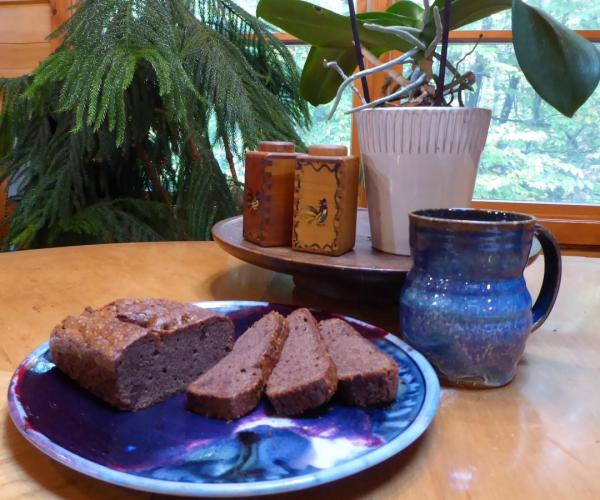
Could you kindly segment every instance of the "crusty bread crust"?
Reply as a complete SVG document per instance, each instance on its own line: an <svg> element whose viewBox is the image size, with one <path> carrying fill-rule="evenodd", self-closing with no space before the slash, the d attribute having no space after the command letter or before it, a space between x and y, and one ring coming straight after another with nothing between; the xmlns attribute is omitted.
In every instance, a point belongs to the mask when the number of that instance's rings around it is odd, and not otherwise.
<svg viewBox="0 0 600 500"><path fill-rule="evenodd" d="M79 317L69 316L53 329L50 340L50 349L53 361L59 369L77 382L83 387L113 406L125 410L136 410L148 406L184 389L187 384L227 354L233 345L234 327L230 319L192 305L159 299L121 299L95 310L88 307Z"/></svg>

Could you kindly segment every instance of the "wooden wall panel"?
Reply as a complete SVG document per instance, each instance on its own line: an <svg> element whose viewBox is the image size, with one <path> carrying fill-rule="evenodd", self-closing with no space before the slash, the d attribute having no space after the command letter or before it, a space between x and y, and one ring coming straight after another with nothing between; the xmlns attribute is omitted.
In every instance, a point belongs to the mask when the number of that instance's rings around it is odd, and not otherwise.
<svg viewBox="0 0 600 500"><path fill-rule="evenodd" d="M22 44L0 44L0 77L13 77L28 73L34 69L40 61L46 58L51 53L51 47L49 42L40 42L42 43Z"/></svg>
<svg viewBox="0 0 600 500"><path fill-rule="evenodd" d="M24 43L41 42L45 40L51 30L50 20L51 18L51 11L50 4L46 2L45 3L27 4L0 4L0 44L7 43Z"/></svg>
<svg viewBox="0 0 600 500"><path fill-rule="evenodd" d="M51 8L51 19L50 17L51 28L50 32L53 32L57 29L69 18L72 12L72 7L76 0L48 0ZM61 43L62 41L60 38L51 39L51 46L53 52Z"/></svg>
<svg viewBox="0 0 600 500"><path fill-rule="evenodd" d="M38 63L49 55L52 49L47 37L52 30L52 18L54 9L48 0L0 0L0 77L15 77L32 71Z"/></svg>

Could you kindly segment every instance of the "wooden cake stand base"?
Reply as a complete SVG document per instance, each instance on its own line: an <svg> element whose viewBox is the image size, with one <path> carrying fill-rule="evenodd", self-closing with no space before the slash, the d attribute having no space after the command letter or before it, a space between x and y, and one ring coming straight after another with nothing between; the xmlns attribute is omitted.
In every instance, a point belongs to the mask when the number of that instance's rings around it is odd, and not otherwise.
<svg viewBox="0 0 600 500"><path fill-rule="evenodd" d="M215 241L226 251L237 258L264 268L292 275L296 286L306 293L322 295L337 299L374 302L397 303L404 280L412 264L411 258L382 253L372 248L367 209L359 209L358 213L356 242L354 250L338 257L334 257L294 251L288 247L261 247L244 240L242 234L243 221L241 216L228 219L217 223L212 230Z"/></svg>

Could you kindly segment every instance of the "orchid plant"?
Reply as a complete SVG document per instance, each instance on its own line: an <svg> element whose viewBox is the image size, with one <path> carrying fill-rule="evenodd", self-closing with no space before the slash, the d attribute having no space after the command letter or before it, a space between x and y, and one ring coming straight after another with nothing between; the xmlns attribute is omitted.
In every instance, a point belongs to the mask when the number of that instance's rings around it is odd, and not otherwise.
<svg viewBox="0 0 600 500"><path fill-rule="evenodd" d="M351 112L384 105L419 106L463 104L462 91L471 90L476 78L471 71L460 72L446 57L448 42L447 32L488 17L503 10L512 9L513 47L522 72L537 93L552 106L566 116L573 116L592 94L600 81L600 53L592 43L561 24L546 13L519 0L435 0L432 4L425 0L423 7L409 0L396 1L386 11L362 13L350 18L301 0L260 0L257 9L258 16L311 45L311 49L303 69L300 85L301 95L315 106L333 101L331 115L335 112L345 88L353 88L363 102ZM382 71L388 75L383 97L373 100L368 99L368 92L360 93L354 86L355 81ZM360 59L357 55L357 38L360 51L374 67L354 73ZM379 57L392 50L401 51L401 55L383 64ZM433 68L436 60L441 70L437 75ZM451 76L449 81L443 77L446 69ZM352 31L352 20L356 20L354 37ZM410 68L407 74L401 70L400 66Z"/></svg>

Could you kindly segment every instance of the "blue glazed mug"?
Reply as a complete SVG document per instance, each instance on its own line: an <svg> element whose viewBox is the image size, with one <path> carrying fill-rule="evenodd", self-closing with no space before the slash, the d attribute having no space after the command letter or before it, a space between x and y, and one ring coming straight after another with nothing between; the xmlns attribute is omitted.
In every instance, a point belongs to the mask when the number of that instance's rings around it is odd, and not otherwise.
<svg viewBox="0 0 600 500"><path fill-rule="evenodd" d="M405 340L425 355L434 366L443 381L450 384L474 387L497 387L509 383L514 377L529 334L541 326L550 313L558 293L561 277L561 257L557 243L549 232L537 224L534 217L517 213L467 209L435 209L416 211L410 214L410 240L413 266L407 277L401 297L401 319ZM545 267L543 282L539 296L534 305L527 289L523 274L535 234L543 248Z"/></svg>

